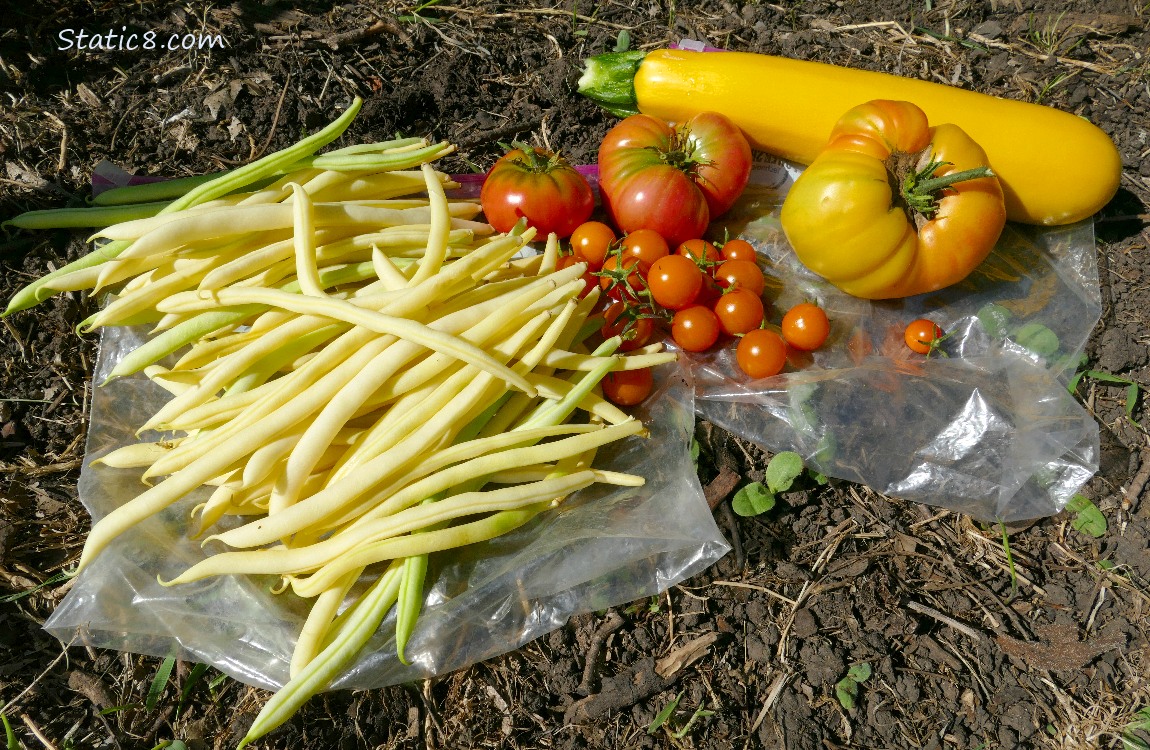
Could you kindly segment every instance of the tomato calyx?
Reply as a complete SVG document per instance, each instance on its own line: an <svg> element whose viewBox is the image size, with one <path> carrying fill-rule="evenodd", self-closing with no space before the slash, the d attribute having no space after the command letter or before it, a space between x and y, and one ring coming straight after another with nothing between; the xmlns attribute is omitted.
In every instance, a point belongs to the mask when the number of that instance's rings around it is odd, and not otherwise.
<svg viewBox="0 0 1150 750"><path fill-rule="evenodd" d="M698 158L695 154L697 144L690 134L681 127L675 127L665 148L654 146L647 147L657 154L661 162L683 172L697 181L700 177L699 172L703 167L712 166L714 161Z"/></svg>
<svg viewBox="0 0 1150 750"><path fill-rule="evenodd" d="M557 169L570 167L569 162L559 154L516 141L508 147L504 144L506 150L518 150L522 155L517 155L511 160L516 164L532 174L547 174Z"/></svg>
<svg viewBox="0 0 1150 750"><path fill-rule="evenodd" d="M924 152L917 154L894 153L888 163L888 170L891 175L893 192L897 194L909 218L918 222L918 216L928 221L934 218L940 207L939 202L947 188L958 183L996 175L989 167L983 166L939 176L933 174L940 168L954 164L931 155L926 159L926 165L918 169L910 165L921 162Z"/></svg>

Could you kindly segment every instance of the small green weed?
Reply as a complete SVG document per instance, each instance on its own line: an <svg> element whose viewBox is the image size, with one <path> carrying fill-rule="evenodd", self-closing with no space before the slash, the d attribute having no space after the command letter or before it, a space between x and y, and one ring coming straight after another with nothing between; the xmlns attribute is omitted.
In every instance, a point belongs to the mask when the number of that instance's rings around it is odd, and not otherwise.
<svg viewBox="0 0 1150 750"><path fill-rule="evenodd" d="M852 666L848 671L847 675L835 685L836 698L842 707L847 710L853 710L856 704L860 685L871 677L872 671L871 664L864 662Z"/></svg>

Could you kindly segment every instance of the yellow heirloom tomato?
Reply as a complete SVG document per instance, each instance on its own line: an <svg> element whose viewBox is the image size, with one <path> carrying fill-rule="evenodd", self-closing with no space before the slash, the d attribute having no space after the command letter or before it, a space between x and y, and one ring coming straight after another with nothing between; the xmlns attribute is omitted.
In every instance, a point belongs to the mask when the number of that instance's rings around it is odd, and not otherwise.
<svg viewBox="0 0 1150 750"><path fill-rule="evenodd" d="M1000 235L1006 220L1003 189L990 169L985 151L962 130L951 123L931 127L924 112L911 102L876 99L851 109L835 125L827 145L791 188L782 207L781 222L787 237L803 264L849 294L868 299L900 298L937 290L962 280L987 257Z"/></svg>

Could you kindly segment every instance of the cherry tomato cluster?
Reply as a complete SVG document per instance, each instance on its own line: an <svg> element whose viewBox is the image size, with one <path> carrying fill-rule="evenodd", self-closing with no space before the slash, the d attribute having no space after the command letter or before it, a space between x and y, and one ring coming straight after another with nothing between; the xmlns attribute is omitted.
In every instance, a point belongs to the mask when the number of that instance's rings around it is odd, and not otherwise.
<svg viewBox="0 0 1150 750"><path fill-rule="evenodd" d="M571 254L561 258L560 265L587 262L589 278L601 288L606 300L601 336L623 338L620 351L632 351L646 345L660 329L668 332L677 346L685 351L702 352L731 337L738 337L737 363L752 378L768 377L783 371L790 350L813 351L821 346L829 334L829 322L824 310L811 303L800 304L786 313L779 328L768 327L762 296L767 283L751 244L741 239L731 239L720 245L699 238L689 239L673 248L660 233L650 229L638 229L618 237L611 227L595 220L578 225L570 237ZM619 373L604 383L605 395L617 403L636 402L647 380L636 372Z"/></svg>

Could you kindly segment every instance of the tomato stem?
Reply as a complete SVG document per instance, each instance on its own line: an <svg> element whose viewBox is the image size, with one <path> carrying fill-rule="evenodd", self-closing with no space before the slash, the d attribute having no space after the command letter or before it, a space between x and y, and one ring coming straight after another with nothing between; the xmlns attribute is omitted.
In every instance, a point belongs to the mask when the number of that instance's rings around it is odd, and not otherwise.
<svg viewBox="0 0 1150 750"><path fill-rule="evenodd" d="M957 183L985 177L995 177L994 171L984 166L935 177L934 172L940 167L952 164L949 162L932 158L923 169L909 172L903 180L901 188L901 195L909 208L930 219L937 213L942 192Z"/></svg>

